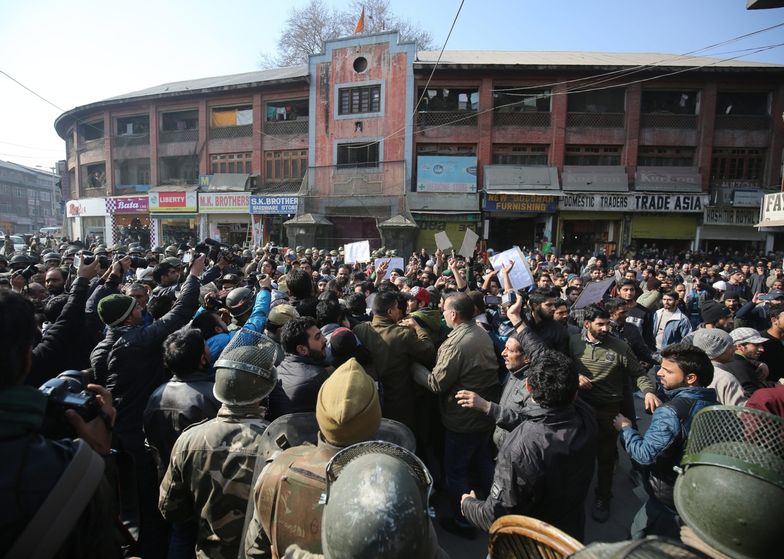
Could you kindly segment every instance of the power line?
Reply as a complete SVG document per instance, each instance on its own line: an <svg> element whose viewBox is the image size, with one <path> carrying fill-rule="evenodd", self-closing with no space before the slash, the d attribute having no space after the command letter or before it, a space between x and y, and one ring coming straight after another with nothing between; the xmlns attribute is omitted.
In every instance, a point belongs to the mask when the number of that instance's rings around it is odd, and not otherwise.
<svg viewBox="0 0 784 559"><path fill-rule="evenodd" d="M2 74L26 90L42 100L48 104L62 112L64 112L64 110L35 91L22 83L1 69L0 70L0 74Z"/></svg>
<svg viewBox="0 0 784 559"><path fill-rule="evenodd" d="M43 151L53 151L61 152L61 149L49 148L45 148L14 143L0 140L0 144L8 145L12 146Z"/></svg>

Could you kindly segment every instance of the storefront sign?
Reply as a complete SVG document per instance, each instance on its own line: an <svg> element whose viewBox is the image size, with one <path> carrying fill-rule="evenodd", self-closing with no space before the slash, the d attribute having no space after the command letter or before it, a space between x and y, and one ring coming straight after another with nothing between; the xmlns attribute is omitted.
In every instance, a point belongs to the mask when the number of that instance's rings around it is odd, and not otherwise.
<svg viewBox="0 0 784 559"><path fill-rule="evenodd" d="M249 203L250 195L246 193L199 193L199 203L200 213L240 213L247 214L249 209Z"/></svg>
<svg viewBox="0 0 784 559"><path fill-rule="evenodd" d="M636 190L668 190L672 191L683 190L699 190L701 183L701 176L697 168L687 167L638 167L635 178Z"/></svg>
<svg viewBox="0 0 784 559"><path fill-rule="evenodd" d="M453 192L472 193L477 191L477 156L458 156L439 155L435 156L417 156L417 192Z"/></svg>
<svg viewBox="0 0 784 559"><path fill-rule="evenodd" d="M148 196L130 196L128 197L115 197L106 199L106 209L108 214L147 214L149 211Z"/></svg>
<svg viewBox="0 0 784 559"><path fill-rule="evenodd" d="M700 194L669 194L636 193L632 194L581 194L565 195L558 200L558 210L611 211L650 212L662 212L701 213L708 203L708 196Z"/></svg>
<svg viewBox="0 0 784 559"><path fill-rule="evenodd" d="M773 226L779 226L784 225L784 192L780 192L776 193L765 195L762 205L762 215L759 225L764 227L767 223Z"/></svg>
<svg viewBox="0 0 784 559"><path fill-rule="evenodd" d="M547 213L554 213L557 206L557 197L553 196L524 195L510 194L494 194L488 193L484 201L484 210L490 212L524 212Z"/></svg>
<svg viewBox="0 0 784 559"><path fill-rule="evenodd" d="M293 197L255 196L249 196L249 210L251 214L272 214L281 215L296 214L298 209L298 202L299 198L295 196Z"/></svg>
<svg viewBox="0 0 784 559"><path fill-rule="evenodd" d="M752 190L737 189L733 191L732 204L736 207L759 208L763 198L763 192L757 189Z"/></svg>
<svg viewBox="0 0 784 559"><path fill-rule="evenodd" d="M759 215L759 211L755 209L738 209L722 207L710 207L705 209L703 223L707 225L733 225L752 226L757 223Z"/></svg>
<svg viewBox="0 0 784 559"><path fill-rule="evenodd" d="M196 213L198 209L198 195L196 191L153 191L149 193L149 206L150 212L159 213L176 213L181 214L192 213Z"/></svg>
<svg viewBox="0 0 784 559"><path fill-rule="evenodd" d="M84 199L71 200L66 203L66 213L68 217L102 216L108 215L107 214L105 198L88 198Z"/></svg>

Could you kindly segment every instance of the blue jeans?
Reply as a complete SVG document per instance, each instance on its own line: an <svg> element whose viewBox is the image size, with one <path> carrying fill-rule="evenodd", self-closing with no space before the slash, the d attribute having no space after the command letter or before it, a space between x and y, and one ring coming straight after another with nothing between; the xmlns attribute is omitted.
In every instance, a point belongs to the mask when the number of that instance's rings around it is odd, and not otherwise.
<svg viewBox="0 0 784 559"><path fill-rule="evenodd" d="M446 485L448 497L454 518L461 525L469 525L461 513L460 503L462 495L470 491L469 480L474 480L480 484L474 488L481 496L486 496L492 483L494 471L492 456L492 431L462 433L445 430L444 468L446 477Z"/></svg>

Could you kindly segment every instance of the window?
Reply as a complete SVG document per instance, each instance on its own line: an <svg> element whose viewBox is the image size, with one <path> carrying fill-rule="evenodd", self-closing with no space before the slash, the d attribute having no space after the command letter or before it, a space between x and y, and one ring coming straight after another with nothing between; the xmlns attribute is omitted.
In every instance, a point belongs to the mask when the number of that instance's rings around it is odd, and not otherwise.
<svg viewBox="0 0 784 559"><path fill-rule="evenodd" d="M364 142L362 143L344 143L338 144L337 151L337 165L340 167L351 167L360 168L377 167L379 163L379 142Z"/></svg>
<svg viewBox="0 0 784 559"><path fill-rule="evenodd" d="M639 148L637 166L678 166L689 167L694 166L694 157L695 149L691 147L668 147L642 146Z"/></svg>
<svg viewBox="0 0 784 559"><path fill-rule="evenodd" d="M596 91L569 93L567 102L568 112L589 113L623 113L625 109L625 90L620 88L604 89Z"/></svg>
<svg viewBox="0 0 784 559"><path fill-rule="evenodd" d="M149 134L149 115L142 115L144 116L124 117L119 118L116 120L117 132L117 136L142 135Z"/></svg>
<svg viewBox="0 0 784 559"><path fill-rule="evenodd" d="M498 112L551 112L551 91L548 89L533 89L526 87L502 87L494 90L493 97L493 102L494 110Z"/></svg>
<svg viewBox="0 0 784 559"><path fill-rule="evenodd" d="M93 122L79 125L79 133L83 141L89 141L98 140L104 138L104 124L103 120L98 120Z"/></svg>
<svg viewBox="0 0 784 559"><path fill-rule="evenodd" d="M418 108L418 112L448 111L452 112L457 111L463 111L474 112L478 110L479 92L477 88L429 88L426 92L422 89L419 90L417 99L422 98Z"/></svg>
<svg viewBox="0 0 784 559"><path fill-rule="evenodd" d="M244 105L242 106L213 108L211 112L211 127L215 128L241 126L252 125L252 105Z"/></svg>
<svg viewBox="0 0 784 559"><path fill-rule="evenodd" d="M341 88L339 94L338 106L340 115L372 113L376 113L381 111L381 85L372 85L372 86Z"/></svg>
<svg viewBox="0 0 784 559"><path fill-rule="evenodd" d="M150 160L146 158L115 160L114 164L115 186L150 185Z"/></svg>
<svg viewBox="0 0 784 559"><path fill-rule="evenodd" d="M198 110L192 110L190 111L183 111L162 113L161 118L161 131L198 130Z"/></svg>
<svg viewBox="0 0 784 559"><path fill-rule="evenodd" d="M159 169L160 183L164 185L187 185L198 184L198 178L199 174L198 167L198 156L181 156L177 157L164 157L160 158Z"/></svg>
<svg viewBox="0 0 784 559"><path fill-rule="evenodd" d="M739 180L761 183L763 177L765 152L761 149L731 148L714 148L712 155L711 180L722 180L726 181Z"/></svg>
<svg viewBox="0 0 784 559"><path fill-rule="evenodd" d="M565 165L592 166L617 166L621 164L621 146L584 146L566 145Z"/></svg>
<svg viewBox="0 0 784 559"><path fill-rule="evenodd" d="M493 164L514 165L524 165L528 166L537 165L547 166L548 162L548 150L549 146L545 145L494 145L492 159Z"/></svg>
<svg viewBox="0 0 784 559"><path fill-rule="evenodd" d="M85 188L101 188L106 186L106 182L105 163L98 163L100 164L87 165L82 167L82 181Z"/></svg>
<svg viewBox="0 0 784 559"><path fill-rule="evenodd" d="M275 181L298 180L303 178L307 170L307 164L308 150L283 150L281 151L271 151L265 152L265 179L268 181Z"/></svg>
<svg viewBox="0 0 784 559"><path fill-rule="evenodd" d="M309 115L309 102L306 98L299 100L291 100L271 102L266 104L266 122L284 121L301 120L307 120Z"/></svg>
<svg viewBox="0 0 784 559"><path fill-rule="evenodd" d="M643 91L641 99L641 114L680 114L693 115L697 114L698 100L698 92L694 91Z"/></svg>
<svg viewBox="0 0 784 559"><path fill-rule="evenodd" d="M210 158L211 162L211 170L212 174L225 173L230 173L251 174L252 162L252 152L244 152L242 153L220 154L212 154Z"/></svg>
<svg viewBox="0 0 784 559"><path fill-rule="evenodd" d="M717 96L716 114L727 115L766 116L770 114L770 95L766 92L719 92Z"/></svg>

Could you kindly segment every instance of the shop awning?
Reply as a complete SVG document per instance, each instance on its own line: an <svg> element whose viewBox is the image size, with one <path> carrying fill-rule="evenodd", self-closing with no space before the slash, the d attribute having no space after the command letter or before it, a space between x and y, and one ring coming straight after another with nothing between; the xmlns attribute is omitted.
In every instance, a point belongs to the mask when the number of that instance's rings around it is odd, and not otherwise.
<svg viewBox="0 0 784 559"><path fill-rule="evenodd" d="M779 227L784 227L784 220L776 220L772 221L768 221L757 223L754 227L760 228Z"/></svg>
<svg viewBox="0 0 784 559"><path fill-rule="evenodd" d="M564 191L579 192L628 192L629 182L625 167L621 166L565 166L562 175L562 187Z"/></svg>
<svg viewBox="0 0 784 559"><path fill-rule="evenodd" d="M211 175L204 175L200 176L199 183L200 190L203 192L228 191L241 191L250 190L247 188L251 175L240 173L218 173Z"/></svg>
<svg viewBox="0 0 784 559"><path fill-rule="evenodd" d="M640 191L681 193L699 192L703 191L701 186L702 180L698 167L638 167L635 176L635 190Z"/></svg>
<svg viewBox="0 0 784 559"><path fill-rule="evenodd" d="M519 194L528 194L537 192L550 191L560 192L560 186L556 167L536 166L502 165L485 165L484 170L484 185L487 192L499 192Z"/></svg>
<svg viewBox="0 0 784 559"><path fill-rule="evenodd" d="M488 194L496 194L526 196L536 196L557 197L561 197L565 195L561 190L553 191L546 191L524 190L493 190L492 192L488 192Z"/></svg>
<svg viewBox="0 0 784 559"><path fill-rule="evenodd" d="M729 241L733 240L746 241L761 241L766 239L766 232L761 232L750 226L734 225L702 225L700 232L700 238L710 240L724 240Z"/></svg>

